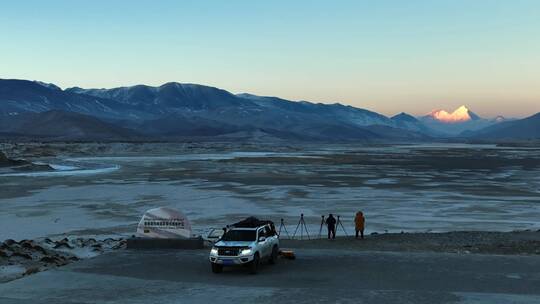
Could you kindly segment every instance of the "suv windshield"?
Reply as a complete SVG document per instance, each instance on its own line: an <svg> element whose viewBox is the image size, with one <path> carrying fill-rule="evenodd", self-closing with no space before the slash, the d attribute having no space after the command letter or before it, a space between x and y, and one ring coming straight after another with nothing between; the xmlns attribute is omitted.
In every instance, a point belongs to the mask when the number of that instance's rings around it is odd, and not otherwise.
<svg viewBox="0 0 540 304"><path fill-rule="evenodd" d="M226 241L255 241L256 237L256 230L231 230L226 233L225 233L221 239L221 240Z"/></svg>

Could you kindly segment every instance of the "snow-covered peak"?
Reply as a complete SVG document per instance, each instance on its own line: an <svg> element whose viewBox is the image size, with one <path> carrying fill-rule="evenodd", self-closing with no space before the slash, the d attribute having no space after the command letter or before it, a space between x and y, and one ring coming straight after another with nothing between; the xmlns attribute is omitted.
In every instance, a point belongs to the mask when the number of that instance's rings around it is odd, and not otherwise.
<svg viewBox="0 0 540 304"><path fill-rule="evenodd" d="M497 123L506 121L507 119L503 116L499 116L501 115L497 116L494 119L493 117L493 121Z"/></svg>
<svg viewBox="0 0 540 304"><path fill-rule="evenodd" d="M438 121L445 123L457 123L466 122L472 120L476 120L480 118L466 107L467 106L462 105L451 113L444 110L435 110L428 114L428 116Z"/></svg>

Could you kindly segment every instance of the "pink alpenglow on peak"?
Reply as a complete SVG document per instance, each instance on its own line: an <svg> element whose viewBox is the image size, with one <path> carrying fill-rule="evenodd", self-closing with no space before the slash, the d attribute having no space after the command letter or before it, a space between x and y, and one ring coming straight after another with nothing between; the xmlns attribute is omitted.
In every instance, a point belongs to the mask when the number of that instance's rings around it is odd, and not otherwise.
<svg viewBox="0 0 540 304"><path fill-rule="evenodd" d="M460 123L479 119L479 117L468 109L466 106L462 105L452 113L448 113L447 111L443 110L435 110L427 115L432 118L441 122L446 123Z"/></svg>

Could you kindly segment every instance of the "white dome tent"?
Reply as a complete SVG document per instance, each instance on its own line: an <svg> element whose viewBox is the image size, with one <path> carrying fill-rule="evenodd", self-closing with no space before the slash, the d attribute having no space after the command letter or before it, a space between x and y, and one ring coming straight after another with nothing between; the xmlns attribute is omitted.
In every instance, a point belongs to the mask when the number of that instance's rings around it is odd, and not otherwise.
<svg viewBox="0 0 540 304"><path fill-rule="evenodd" d="M159 238L163 239L182 238L190 238L192 233L191 224L185 215L181 211L166 207L160 207L146 211L138 224L136 236L144 238Z"/></svg>

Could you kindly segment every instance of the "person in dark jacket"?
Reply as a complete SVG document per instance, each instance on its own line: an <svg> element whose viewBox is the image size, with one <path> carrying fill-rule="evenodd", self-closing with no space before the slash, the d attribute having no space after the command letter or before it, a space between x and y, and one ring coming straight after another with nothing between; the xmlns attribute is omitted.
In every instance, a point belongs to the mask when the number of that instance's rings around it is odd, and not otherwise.
<svg viewBox="0 0 540 304"><path fill-rule="evenodd" d="M328 230L328 239L335 239L336 233L336 220L333 216L333 214L329 214L328 219L327 217L326 222Z"/></svg>

